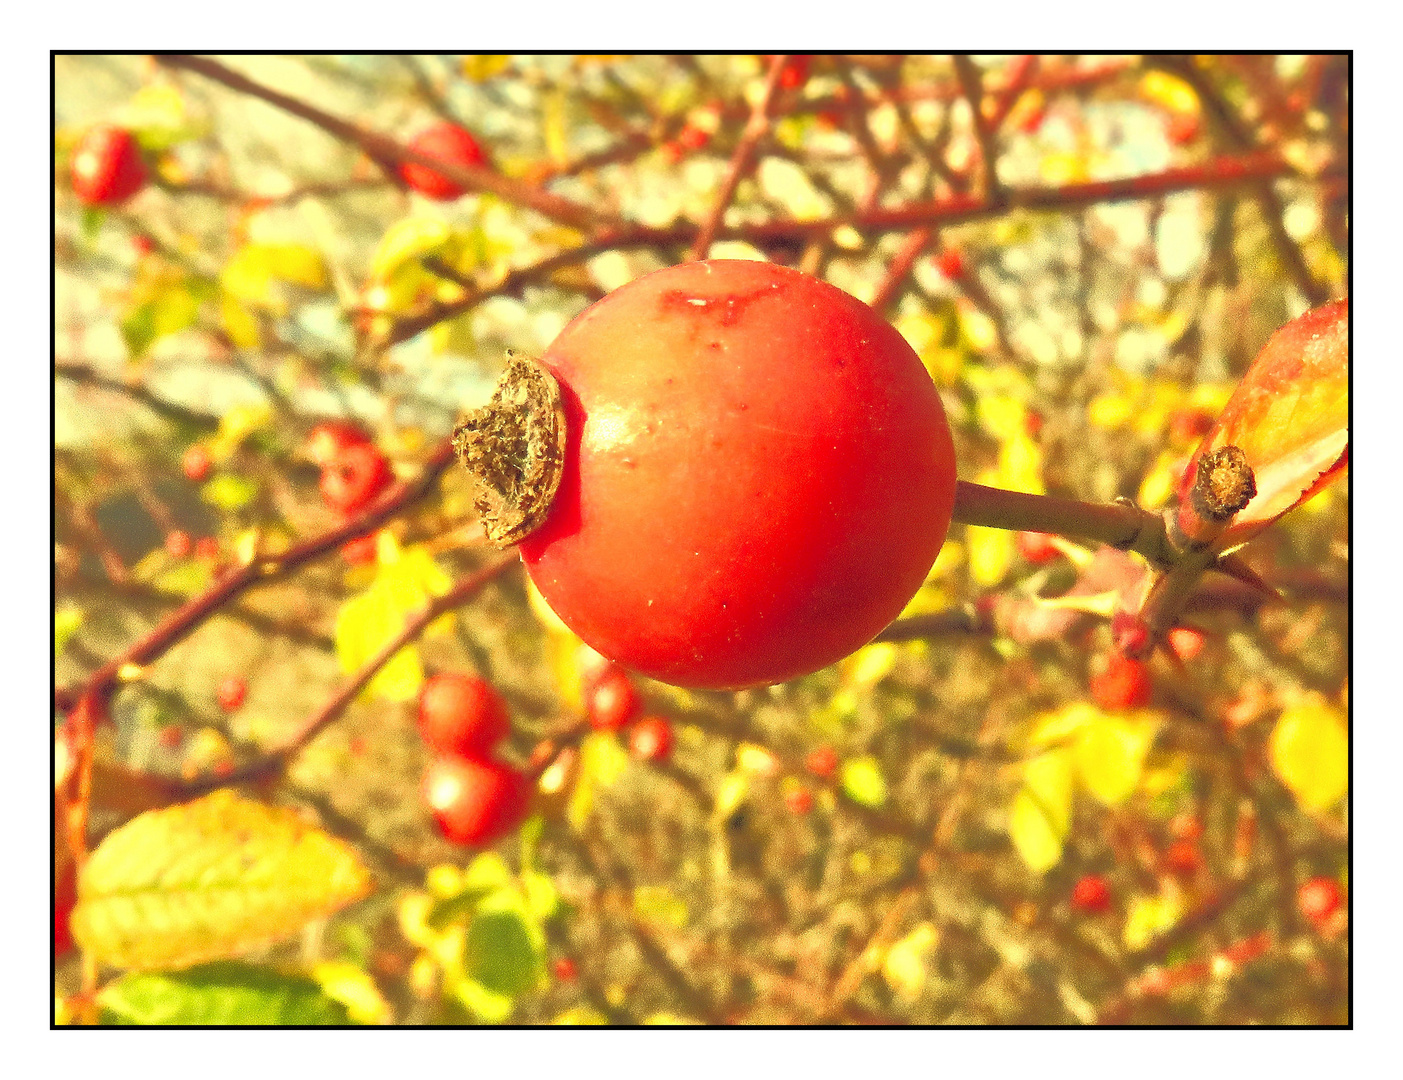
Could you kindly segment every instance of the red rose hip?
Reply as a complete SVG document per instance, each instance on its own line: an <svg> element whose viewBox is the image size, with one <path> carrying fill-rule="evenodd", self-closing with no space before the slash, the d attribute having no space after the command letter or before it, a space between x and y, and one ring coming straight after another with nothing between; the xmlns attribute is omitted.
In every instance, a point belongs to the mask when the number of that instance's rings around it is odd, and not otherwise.
<svg viewBox="0 0 1403 1080"><path fill-rule="evenodd" d="M637 722L629 732L629 747L634 756L645 761L660 761L669 758L673 744L673 735L671 727L667 720L661 717L646 717Z"/></svg>
<svg viewBox="0 0 1403 1080"><path fill-rule="evenodd" d="M1111 898L1110 888L1105 879L1098 875L1086 875L1077 881L1071 895L1071 905L1077 910L1088 913L1100 913L1109 909Z"/></svg>
<svg viewBox="0 0 1403 1080"><path fill-rule="evenodd" d="M447 756L433 762L426 773L423 786L423 796L445 838L455 843L467 845L486 845L512 831L524 817L529 803L529 784L522 774L502 763Z"/></svg>
<svg viewBox="0 0 1403 1080"><path fill-rule="evenodd" d="M323 470L319 483L319 489L326 504L333 509L349 515L362 509L393 482L394 477L388 461L375 445L355 444L346 447L329 462Z"/></svg>
<svg viewBox="0 0 1403 1080"><path fill-rule="evenodd" d="M675 685L723 690L781 682L825 667L865 644L898 615L923 581L948 531L955 487L954 448L938 392L910 345L872 309L833 286L788 268L767 263L719 260L672 266L625 285L582 313L555 339L540 363L559 383L566 434L560 486L540 525L521 540L520 552L535 585L558 616L594 649L633 670Z"/></svg>
<svg viewBox="0 0 1403 1080"><path fill-rule="evenodd" d="M144 187L147 181L147 171L134 138L128 131L110 125L102 124L89 129L75 148L71 162L72 188L79 200L87 205L112 206L120 204Z"/></svg>
<svg viewBox="0 0 1403 1080"><path fill-rule="evenodd" d="M427 127L408 142L408 148L451 165L478 166L485 164L485 157L480 146L471 134L461 127L445 122ZM417 163L407 162L400 166L401 176L410 187L435 200L446 201L460 197L466 190L438 172Z"/></svg>
<svg viewBox="0 0 1403 1080"><path fill-rule="evenodd" d="M419 730L425 743L439 753L480 758L486 757L495 745L510 734L510 723L506 703L491 685L478 676L458 673L445 673L428 679L421 692L418 719Z"/></svg>
<svg viewBox="0 0 1403 1080"><path fill-rule="evenodd" d="M590 723L597 731L616 731L623 727L639 709L637 695L631 682L623 671L613 668L598 680L589 694L587 709Z"/></svg>

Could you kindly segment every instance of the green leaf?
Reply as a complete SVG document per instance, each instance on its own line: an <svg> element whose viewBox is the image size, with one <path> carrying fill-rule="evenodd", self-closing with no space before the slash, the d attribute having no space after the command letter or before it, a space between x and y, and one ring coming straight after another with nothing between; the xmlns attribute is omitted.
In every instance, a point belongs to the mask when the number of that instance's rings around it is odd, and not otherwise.
<svg viewBox="0 0 1403 1080"><path fill-rule="evenodd" d="M259 485L256 479L232 473L220 473L203 485L200 494L204 501L226 512L234 512L248 505L258 495Z"/></svg>
<svg viewBox="0 0 1403 1080"><path fill-rule="evenodd" d="M106 986L98 995L102 1023L118 1025L266 1026L343 1025L349 1022L346 1007L324 994L316 982L237 962L210 963L181 972L131 973Z"/></svg>
<svg viewBox="0 0 1403 1080"><path fill-rule="evenodd" d="M243 799L226 789L187 804L144 813L107 836L85 864L78 885L78 901L70 920L73 936L97 961L131 969L178 967L235 956L251 948L293 935L311 920L328 915L369 892L371 877L350 846L309 825L296 812Z"/></svg>
<svg viewBox="0 0 1403 1080"><path fill-rule="evenodd" d="M878 762L874 757L866 756L848 760L843 764L840 776L841 788L847 796L860 805L875 808L885 805L888 795L888 789Z"/></svg>
<svg viewBox="0 0 1403 1080"><path fill-rule="evenodd" d="M514 997L535 987L545 975L543 943L536 928L532 926L523 912L514 906L504 906L493 910L479 910L468 927L464 947L464 970L474 980L493 993Z"/></svg>
<svg viewBox="0 0 1403 1080"><path fill-rule="evenodd" d="M105 210L98 206L86 206L82 209L80 224L80 234L83 240L90 245L96 241L107 215Z"/></svg>
<svg viewBox="0 0 1403 1080"><path fill-rule="evenodd" d="M1289 708L1279 718L1270 738L1269 749L1273 770L1302 806L1313 811L1325 811L1348 792L1349 748L1348 733L1343 717L1322 698L1312 696Z"/></svg>
<svg viewBox="0 0 1403 1080"><path fill-rule="evenodd" d="M1108 806L1117 805L1129 797L1138 785L1145 761L1158 729L1158 719L1153 714L1118 716L1104 715L1083 727L1078 735L1075 750L1077 767L1082 780L1090 793L1099 801Z"/></svg>

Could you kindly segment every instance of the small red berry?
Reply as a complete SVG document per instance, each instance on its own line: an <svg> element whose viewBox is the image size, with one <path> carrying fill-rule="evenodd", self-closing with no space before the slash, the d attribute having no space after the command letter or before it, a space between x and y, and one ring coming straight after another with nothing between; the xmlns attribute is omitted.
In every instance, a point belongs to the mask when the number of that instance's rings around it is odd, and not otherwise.
<svg viewBox="0 0 1403 1080"><path fill-rule="evenodd" d="M956 281L965 274L965 268L962 256L958 249L947 247L936 256L934 260L935 266L947 280Z"/></svg>
<svg viewBox="0 0 1403 1080"><path fill-rule="evenodd" d="M204 560L213 561L219 557L219 547L217 539L210 537L202 537L195 541L194 550L196 557Z"/></svg>
<svg viewBox="0 0 1403 1080"><path fill-rule="evenodd" d="M1053 542L1053 537L1047 533L1023 531L1017 534L1017 545L1024 558L1030 563L1039 564L1047 562L1061 554Z"/></svg>
<svg viewBox="0 0 1403 1080"><path fill-rule="evenodd" d="M805 759L805 767L812 774L823 779L830 779L836 772L839 763L837 754L831 746L822 746L810 752Z"/></svg>
<svg viewBox="0 0 1403 1080"><path fill-rule="evenodd" d="M447 756L435 759L426 773L423 786L423 796L443 835L452 842L465 845L485 845L507 834L521 822L529 805L530 784L522 774L502 763Z"/></svg>
<svg viewBox="0 0 1403 1080"><path fill-rule="evenodd" d="M801 787L795 787L788 791L783 798L789 811L799 816L804 816L812 811L814 803L813 795L808 789Z"/></svg>
<svg viewBox="0 0 1403 1080"><path fill-rule="evenodd" d="M480 166L485 164L485 156L480 146L471 134L458 125L444 122L428 127L412 138L407 145L409 149L455 166ZM410 187L435 200L446 201L460 197L467 190L436 171L416 163L406 162L400 166L401 176Z"/></svg>
<svg viewBox="0 0 1403 1080"><path fill-rule="evenodd" d="M377 556L377 541L376 534L372 534L349 541L342 546L341 551L342 556L346 563L353 566L366 565L376 562Z"/></svg>
<svg viewBox="0 0 1403 1080"><path fill-rule="evenodd" d="M197 444L188 448L182 459L182 471L187 478L193 482L203 481L208 475L212 464L212 460L208 450L204 446Z"/></svg>
<svg viewBox="0 0 1403 1080"><path fill-rule="evenodd" d="M1176 840L1195 841L1203 835L1203 825L1201 819L1195 814L1184 812L1175 815L1169 823L1168 828L1169 835Z"/></svg>
<svg viewBox="0 0 1403 1080"><path fill-rule="evenodd" d="M599 680L590 694L588 701L588 712L590 723L597 731L618 731L638 710L639 704L636 693L627 675L621 669L613 668Z"/></svg>
<svg viewBox="0 0 1403 1080"><path fill-rule="evenodd" d="M1170 648L1181 661L1186 662L1190 661L1200 653L1205 643L1205 635L1198 629L1187 627L1176 627L1168 632L1167 641Z"/></svg>
<svg viewBox="0 0 1403 1080"><path fill-rule="evenodd" d="M143 257L150 254L154 249L154 242L151 237L143 233L138 233L133 236L131 241L134 252L139 257Z"/></svg>
<svg viewBox="0 0 1403 1080"><path fill-rule="evenodd" d="M1188 839L1180 839L1171 844L1164 854L1165 867L1177 875L1191 877L1199 871L1203 864L1203 858L1196 843Z"/></svg>
<svg viewBox="0 0 1403 1080"><path fill-rule="evenodd" d="M1123 656L1140 657L1150 644L1150 633L1148 625L1138 616L1126 611L1118 611L1112 616L1111 629L1112 640L1117 652Z"/></svg>
<svg viewBox="0 0 1403 1080"><path fill-rule="evenodd" d="M657 761L664 760L670 755L673 745L673 735L671 727L667 720L661 717L652 716L641 719L631 728L629 736L629 747L635 757L645 761Z"/></svg>
<svg viewBox="0 0 1403 1080"><path fill-rule="evenodd" d="M217 696L220 706L227 712L232 712L238 709L244 702L246 695L246 684L243 679L235 676L230 676L221 681L217 689Z"/></svg>
<svg viewBox="0 0 1403 1080"><path fill-rule="evenodd" d="M323 421L313 428L306 439L306 455L317 465L326 466L336 459L343 451L352 446L371 444L372 440L366 432L354 423L339 420Z"/></svg>
<svg viewBox="0 0 1403 1080"><path fill-rule="evenodd" d="M421 692L418 719L419 730L425 743L437 752L484 759L496 744L510 734L510 722L506 703L490 684L478 676L458 673L445 673L428 679Z"/></svg>
<svg viewBox="0 0 1403 1080"><path fill-rule="evenodd" d="M1200 124L1198 116L1193 114L1176 113L1170 117L1167 127L1167 134L1170 141L1176 145L1185 145L1197 137L1200 129Z"/></svg>
<svg viewBox="0 0 1403 1080"><path fill-rule="evenodd" d="M123 202L142 188L147 183L147 170L135 140L129 131L106 124L100 124L88 130L75 148L71 163L72 185L75 194L82 203L95 206L113 206Z"/></svg>
<svg viewBox="0 0 1403 1080"><path fill-rule="evenodd" d="M172 530L164 537L164 547L167 554L176 559L183 559L190 555L193 547L190 535L182 530Z"/></svg>
<svg viewBox="0 0 1403 1080"><path fill-rule="evenodd" d="M161 728L158 734L158 740L163 747L170 749L178 748L184 738L184 730L179 724L170 724Z"/></svg>
<svg viewBox="0 0 1403 1080"><path fill-rule="evenodd" d="M574 982L578 975L577 965L570 957L562 957L556 960L554 970L557 980L566 983Z"/></svg>
<svg viewBox="0 0 1403 1080"><path fill-rule="evenodd" d="M1340 908L1341 894L1337 882L1327 877L1315 877L1300 886L1297 897L1298 907L1302 915L1313 924L1319 926L1325 923Z"/></svg>
<svg viewBox="0 0 1403 1080"><path fill-rule="evenodd" d="M326 504L333 509L349 515L361 510L394 481L393 473L385 456L374 445L359 444L345 447L323 470L319 484L319 489Z"/></svg>
<svg viewBox="0 0 1403 1080"><path fill-rule="evenodd" d="M1111 899L1110 887L1103 877L1096 875L1086 875L1075 884L1071 896L1071 904L1075 909L1088 913L1100 913L1109 910Z"/></svg>
<svg viewBox="0 0 1403 1080"><path fill-rule="evenodd" d="M781 89L792 90L803 85L808 80L812 57L806 54L790 55L779 77L779 85ZM774 54L764 54L762 58L768 67L774 60Z"/></svg>
<svg viewBox="0 0 1403 1080"><path fill-rule="evenodd" d="M1093 700L1103 709L1125 709L1141 707L1149 703L1151 695L1151 682L1147 667L1141 661L1113 654L1109 659L1105 671L1090 678L1090 689Z"/></svg>

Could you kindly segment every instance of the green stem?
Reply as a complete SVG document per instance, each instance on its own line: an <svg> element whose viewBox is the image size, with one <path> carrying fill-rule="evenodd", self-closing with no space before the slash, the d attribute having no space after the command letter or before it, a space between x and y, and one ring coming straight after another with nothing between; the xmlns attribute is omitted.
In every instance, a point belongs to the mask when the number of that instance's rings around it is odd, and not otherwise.
<svg viewBox="0 0 1403 1080"><path fill-rule="evenodd" d="M1014 492L963 481L957 481L952 521L964 524L1021 531L1037 531L1107 544L1125 550L1135 550L1158 565L1171 561L1163 518L1128 503L1094 504L1055 497Z"/></svg>

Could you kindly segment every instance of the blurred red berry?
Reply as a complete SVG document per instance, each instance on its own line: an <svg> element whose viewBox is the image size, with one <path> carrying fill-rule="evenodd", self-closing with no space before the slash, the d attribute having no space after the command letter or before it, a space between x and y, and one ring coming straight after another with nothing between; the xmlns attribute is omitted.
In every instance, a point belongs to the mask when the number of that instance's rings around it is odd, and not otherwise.
<svg viewBox="0 0 1403 1080"><path fill-rule="evenodd" d="M388 461L378 448L368 444L359 444L346 447L324 467L319 484L319 489L326 504L332 509L348 515L354 514L368 505L393 482L394 477Z"/></svg>
<svg viewBox="0 0 1403 1080"><path fill-rule="evenodd" d="M1167 134L1170 141L1176 145L1185 145L1197 137L1200 129L1200 122L1197 114L1176 113L1170 117L1167 127Z"/></svg>
<svg viewBox="0 0 1403 1080"><path fill-rule="evenodd" d="M1098 875L1086 875L1076 882L1071 894L1071 906L1077 910L1087 913L1102 913L1110 908L1111 894L1109 885L1105 879Z"/></svg>
<svg viewBox="0 0 1403 1080"><path fill-rule="evenodd" d="M194 552L198 558L211 561L217 560L219 556L219 545L217 539L210 537L202 537L195 541Z"/></svg>
<svg viewBox="0 0 1403 1080"><path fill-rule="evenodd" d="M1052 535L1046 533L1022 531L1017 534L1017 545L1024 558L1030 563L1041 564L1056 558L1060 553L1053 541Z"/></svg>
<svg viewBox="0 0 1403 1080"><path fill-rule="evenodd" d="M965 268L962 256L958 249L946 247L934 259L935 266L947 280L956 281L965 274Z"/></svg>
<svg viewBox="0 0 1403 1080"><path fill-rule="evenodd" d="M1040 434L1045 424L1045 417L1039 412L1031 409L1026 413L1025 420L1025 432L1032 438L1037 438Z"/></svg>
<svg viewBox="0 0 1403 1080"><path fill-rule="evenodd" d="M143 257L150 254L154 249L154 242L151 237L143 233L137 233L132 237L131 241L134 252L139 257Z"/></svg>
<svg viewBox="0 0 1403 1080"><path fill-rule="evenodd" d="M1336 881L1327 877L1316 877L1302 884L1299 889L1297 897L1298 907L1302 915L1313 924L1318 926L1326 922L1339 909L1341 902L1341 891Z"/></svg>
<svg viewBox="0 0 1403 1080"><path fill-rule="evenodd" d="M427 770L423 785L423 796L443 835L452 842L465 845L486 845L512 831L523 819L529 806L530 784L525 776L505 764L494 761L480 761L446 755L434 761Z"/></svg>
<svg viewBox="0 0 1403 1080"><path fill-rule="evenodd" d="M182 459L182 470L186 478L194 482L203 481L208 475L212 464L212 460L208 450L200 444L195 444L188 448Z"/></svg>
<svg viewBox="0 0 1403 1080"><path fill-rule="evenodd" d="M1184 812L1175 815L1169 822L1168 829L1169 834L1174 840L1197 841L1203 834L1203 825L1201 820L1196 814Z"/></svg>
<svg viewBox="0 0 1403 1080"><path fill-rule="evenodd" d="M1152 689L1148 668L1141 661L1113 654L1108 660L1107 667L1101 674L1093 676L1090 681L1090 690L1094 701L1100 708L1111 710L1142 707L1149 703Z"/></svg>
<svg viewBox="0 0 1403 1080"><path fill-rule="evenodd" d="M158 733L158 740L161 745L168 749L178 748L184 738L184 730L179 724L171 724L162 727Z"/></svg>
<svg viewBox="0 0 1403 1080"><path fill-rule="evenodd" d="M70 915L76 903L76 872L73 866L69 865L62 872L55 885L53 913L54 955L57 958L68 952L74 945L70 930Z"/></svg>
<svg viewBox="0 0 1403 1080"><path fill-rule="evenodd" d="M176 559L183 559L191 554L193 546L192 540L188 533L182 530L172 530L164 537L164 548L168 555Z"/></svg>
<svg viewBox="0 0 1403 1080"><path fill-rule="evenodd" d="M1166 868L1180 876L1191 877L1203 867L1203 858L1197 844L1190 839L1181 839L1172 843L1165 852L1164 861Z"/></svg>
<svg viewBox="0 0 1403 1080"><path fill-rule="evenodd" d="M636 712L639 706L636 693L629 678L621 669L613 668L598 681L588 698L588 716L593 729L604 731L616 731L623 727Z"/></svg>
<svg viewBox="0 0 1403 1080"><path fill-rule="evenodd" d="M568 957L561 957L556 960L554 967L555 977L562 982L567 983L574 982L578 975L577 967L574 961Z"/></svg>
<svg viewBox="0 0 1403 1080"><path fill-rule="evenodd" d="M487 163L482 148L470 133L456 124L442 122L427 127L412 138L406 146L412 150L453 166L481 166ZM400 167L401 176L410 187L432 199L446 201L458 198L468 190L440 173L417 163L405 162Z"/></svg>
<svg viewBox="0 0 1403 1080"><path fill-rule="evenodd" d="M1175 412L1170 416L1169 431L1172 441L1182 446L1195 444L1214 427L1215 419L1211 413L1201 409L1183 409Z"/></svg>
<svg viewBox="0 0 1403 1080"><path fill-rule="evenodd" d="M812 751L806 756L804 764L807 770L812 774L823 779L830 779L836 772L839 762L837 754L831 746L822 746Z"/></svg>
<svg viewBox="0 0 1403 1080"><path fill-rule="evenodd" d="M342 556L346 563L354 566L371 564L375 562L377 558L378 547L376 534L372 534L349 541L342 546L341 551Z"/></svg>
<svg viewBox="0 0 1403 1080"><path fill-rule="evenodd" d="M1167 633L1167 642L1170 648L1179 659L1184 662L1190 661L1200 653L1205 643L1205 635L1198 629L1187 627L1176 627Z"/></svg>
<svg viewBox="0 0 1403 1080"><path fill-rule="evenodd" d="M226 712L232 712L238 709L244 702L246 695L246 684L243 679L235 676L230 676L221 681L217 689L217 698L220 705Z"/></svg>
<svg viewBox="0 0 1403 1080"><path fill-rule="evenodd" d="M319 423L313 427L306 440L306 455L316 464L323 467L335 460L343 451L352 446L367 445L372 442L371 437L355 423L339 420L332 420Z"/></svg>
<svg viewBox="0 0 1403 1080"><path fill-rule="evenodd" d="M812 60L811 56L803 54L790 55L779 77L779 87L786 90L793 90L805 84L808 79ZM774 61L774 54L764 54L762 58L767 68Z"/></svg>
<svg viewBox="0 0 1403 1080"><path fill-rule="evenodd" d="M803 816L811 812L814 805L813 795L808 789L801 787L795 787L786 792L784 799L787 809L796 815Z"/></svg>
<svg viewBox="0 0 1403 1080"><path fill-rule="evenodd" d="M71 161L72 190L81 202L94 206L113 206L121 203L145 186L148 177L147 170L135 140L129 131L106 124L99 124L89 129L76 146Z"/></svg>
<svg viewBox="0 0 1403 1080"><path fill-rule="evenodd" d="M1138 657L1144 653L1150 642L1149 626L1138 615L1125 611L1118 611L1113 615L1110 625L1113 645L1122 656Z"/></svg>
<svg viewBox="0 0 1403 1080"><path fill-rule="evenodd" d="M426 680L420 695L418 718L419 731L425 743L437 752L475 758L487 758L494 746L511 733L507 704L501 696L487 681L476 675L459 673L444 673Z"/></svg>
<svg viewBox="0 0 1403 1080"><path fill-rule="evenodd" d="M629 747L635 757L645 761L657 761L664 760L670 755L673 745L673 734L670 724L664 717L650 716L640 720L631 727L629 735Z"/></svg>

